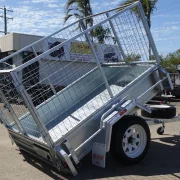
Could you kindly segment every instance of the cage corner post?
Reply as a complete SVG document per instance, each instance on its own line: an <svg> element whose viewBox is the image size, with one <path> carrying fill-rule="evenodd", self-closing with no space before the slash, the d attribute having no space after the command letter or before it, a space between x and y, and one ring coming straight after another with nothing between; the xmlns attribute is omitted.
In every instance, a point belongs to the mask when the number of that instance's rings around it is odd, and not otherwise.
<svg viewBox="0 0 180 180"><path fill-rule="evenodd" d="M161 62L156 46L154 41L150 30L148 24L143 8L141 3L139 1L137 8L138 6L140 17L142 21L146 34L149 41L149 48L151 48L153 53L154 53L155 58L158 64Z"/></svg>
<svg viewBox="0 0 180 180"><path fill-rule="evenodd" d="M16 71L11 71L11 73L10 73L12 77L14 85L17 90L21 96L24 102L33 118L33 120L34 120L36 124L39 129L42 136L42 137L46 143L47 143L49 147L53 147L54 145L53 141L47 129L44 124L40 119L39 115L32 101L30 96L29 95L22 82L20 82L18 74Z"/></svg>
<svg viewBox="0 0 180 180"><path fill-rule="evenodd" d="M83 33L85 34L85 36L90 47L96 62L101 74L104 81L106 87L111 98L115 97L114 96L111 89L107 79L100 63L98 57L96 53L96 51L94 47L93 43L88 33L88 31L87 31ZM84 31L86 30L85 25L82 19L80 22L80 24L81 26Z"/></svg>

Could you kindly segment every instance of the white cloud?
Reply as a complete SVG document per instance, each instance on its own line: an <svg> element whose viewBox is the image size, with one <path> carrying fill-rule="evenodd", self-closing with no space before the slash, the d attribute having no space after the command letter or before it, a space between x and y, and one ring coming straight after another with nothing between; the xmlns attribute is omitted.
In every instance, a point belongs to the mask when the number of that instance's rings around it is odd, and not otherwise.
<svg viewBox="0 0 180 180"><path fill-rule="evenodd" d="M166 26L163 25L162 27L154 28L152 28L151 32L154 34L164 35L162 34L167 35L172 34L172 33L180 31L180 26L174 26L176 25L172 26L174 25L168 26L170 25Z"/></svg>
<svg viewBox="0 0 180 180"><path fill-rule="evenodd" d="M109 9L115 8L119 6L123 1L124 0L115 0L111 1L103 1L103 3L97 2L91 3L92 9L95 10L93 9L97 10L101 10L102 8L106 8L106 10Z"/></svg>
<svg viewBox="0 0 180 180"><path fill-rule="evenodd" d="M18 4L25 5L32 3L35 4L41 3L46 4L53 4L59 1L57 0L26 0L22 1L19 1Z"/></svg>
<svg viewBox="0 0 180 180"><path fill-rule="evenodd" d="M170 15L172 14L166 14L168 13L164 14L162 13L161 15L160 13L158 14L155 13L150 17L155 18L161 17L164 18L173 18L171 17L176 18L180 18L180 16L177 12L177 14Z"/></svg>
<svg viewBox="0 0 180 180"><path fill-rule="evenodd" d="M29 4L30 2L30 0L26 0L24 1L19 1L18 4L23 5Z"/></svg>
<svg viewBox="0 0 180 180"><path fill-rule="evenodd" d="M53 3L58 2L58 0L31 0L32 3Z"/></svg>
<svg viewBox="0 0 180 180"><path fill-rule="evenodd" d="M180 24L180 21L176 21L172 22L165 22L165 25L175 25Z"/></svg>
<svg viewBox="0 0 180 180"><path fill-rule="evenodd" d="M43 35L47 35L62 27L63 18L63 14L59 13L55 13L54 10L48 9L50 10L41 10L41 9L28 6L21 6L17 8L14 8L14 11L18 14L16 14L14 19L13 22L9 21L8 24L8 31L13 32L18 32L32 34Z"/></svg>
<svg viewBox="0 0 180 180"><path fill-rule="evenodd" d="M176 36L172 37L168 37L156 38L155 41L166 41L179 40L180 38L179 36Z"/></svg>
<svg viewBox="0 0 180 180"><path fill-rule="evenodd" d="M48 4L47 7L52 8L57 8L60 7L56 4Z"/></svg>
<svg viewBox="0 0 180 180"><path fill-rule="evenodd" d="M171 26L171 29L174 30L180 30L180 26Z"/></svg>

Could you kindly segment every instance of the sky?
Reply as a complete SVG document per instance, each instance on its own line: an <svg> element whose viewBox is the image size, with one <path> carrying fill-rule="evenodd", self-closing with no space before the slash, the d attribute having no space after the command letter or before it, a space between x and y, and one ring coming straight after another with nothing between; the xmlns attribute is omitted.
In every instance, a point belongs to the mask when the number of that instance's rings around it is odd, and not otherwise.
<svg viewBox="0 0 180 180"><path fill-rule="evenodd" d="M8 22L8 32L13 33L11 32L30 34L46 36L63 27L63 20L65 12L65 4L67 0L0 0L0 7L6 6L8 10L9 9L13 10L13 12L8 12L7 17L13 17L13 21L9 19ZM180 0L158 0L156 7L151 17L152 24L151 31L157 47L159 54L163 54L165 55L171 52L173 52L180 48ZM123 0L90 0L93 11L94 14L100 12L117 7ZM0 31L3 31L4 27L3 18L0 18ZM3 11L0 8L0 16L3 15ZM69 22L70 23L74 21L72 18ZM1 32L0 36L4 35Z"/></svg>

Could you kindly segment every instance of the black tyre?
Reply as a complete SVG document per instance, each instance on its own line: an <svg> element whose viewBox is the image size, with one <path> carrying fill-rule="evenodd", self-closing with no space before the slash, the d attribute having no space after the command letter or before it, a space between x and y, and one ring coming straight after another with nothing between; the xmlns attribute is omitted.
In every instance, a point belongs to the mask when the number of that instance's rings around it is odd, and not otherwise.
<svg viewBox="0 0 180 180"><path fill-rule="evenodd" d="M174 88L171 92L171 94L177 98L180 98L180 87L174 87Z"/></svg>
<svg viewBox="0 0 180 180"><path fill-rule="evenodd" d="M157 134L162 135L164 134L164 128L163 127L159 127L158 129L157 127Z"/></svg>
<svg viewBox="0 0 180 180"><path fill-rule="evenodd" d="M110 152L111 152L113 158L117 161L125 165L132 165L137 163L143 159L147 152L149 148L150 142L150 132L149 128L147 124L142 118L135 116L125 116L124 118L120 120L117 124L114 125L112 135Z"/></svg>
<svg viewBox="0 0 180 180"><path fill-rule="evenodd" d="M160 105L162 101L152 100L151 100L146 103L149 105L155 105L159 104Z"/></svg>
<svg viewBox="0 0 180 180"><path fill-rule="evenodd" d="M149 105L149 109L150 107L152 111L152 113L149 113L143 110L141 110L141 115L145 117L155 118L159 118L166 119L172 118L176 116L176 108L173 106L167 105L161 104L163 105Z"/></svg>

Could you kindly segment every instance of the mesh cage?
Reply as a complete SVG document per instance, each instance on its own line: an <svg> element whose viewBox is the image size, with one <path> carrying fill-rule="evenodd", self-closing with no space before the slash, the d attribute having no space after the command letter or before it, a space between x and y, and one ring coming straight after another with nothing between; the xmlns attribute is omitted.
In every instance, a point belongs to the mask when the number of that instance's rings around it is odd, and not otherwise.
<svg viewBox="0 0 180 180"><path fill-rule="evenodd" d="M155 57L154 50L151 45L147 36L147 30L144 26L144 23L140 17L143 15L139 8L138 2L129 7L117 12L116 10L103 13L80 20L41 40L23 49L0 62L4 65L3 69L7 69L11 68L16 75L18 86L21 86L26 94L27 102L31 104L32 108L38 115L40 120L45 126L51 138L55 142L68 132L94 114L104 106L106 106L111 99L114 98L133 81L153 66L146 62ZM25 104L21 97L21 91L17 91L12 80L3 84L2 89L9 103L13 109L21 125L29 136L42 142L42 137L29 109L27 109ZM89 18L94 22L92 28L85 22ZM10 58L12 58L12 62L6 67ZM133 61L138 61L139 63L134 65ZM5 77L6 82L10 76ZM8 94L6 91L8 88Z"/></svg>
<svg viewBox="0 0 180 180"><path fill-rule="evenodd" d="M41 136L37 126L29 112L29 111L24 102L20 94L16 88L15 89L14 83L10 74L1 74L0 78L1 88L1 95L0 104L1 114L1 118L4 124L5 124L17 132L24 133L37 137L39 137ZM27 119L28 117L28 121L24 121ZM23 131L23 132L21 131L22 129Z"/></svg>

